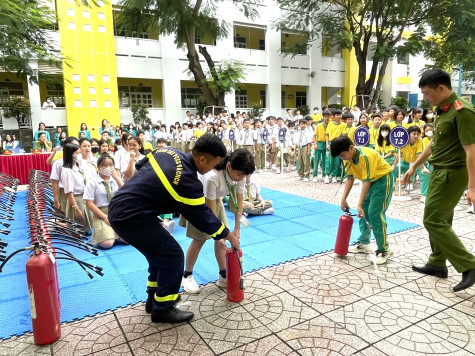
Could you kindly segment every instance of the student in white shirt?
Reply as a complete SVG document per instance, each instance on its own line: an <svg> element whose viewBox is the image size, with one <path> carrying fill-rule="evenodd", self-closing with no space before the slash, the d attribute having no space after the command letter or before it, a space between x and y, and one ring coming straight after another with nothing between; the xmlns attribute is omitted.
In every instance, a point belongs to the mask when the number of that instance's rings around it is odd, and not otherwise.
<svg viewBox="0 0 475 356"><path fill-rule="evenodd" d="M97 174L97 160L94 156L91 151L91 142L88 138L83 138L79 140L79 144L81 153L81 158L80 167L85 174L87 180L96 176Z"/></svg>
<svg viewBox="0 0 475 356"><path fill-rule="evenodd" d="M260 185L251 180L252 175L248 175L245 180L246 183L245 188L243 206L243 213L246 217L249 215L270 215L274 213L274 209L272 207L272 200L264 200L260 194Z"/></svg>
<svg viewBox="0 0 475 356"><path fill-rule="evenodd" d="M121 176L126 167L122 168L121 163L122 165L122 155L127 156L129 156L129 148L127 142L129 137L133 137L131 133L128 132L123 134L121 138L122 144L122 148L118 149L115 153L114 156L114 160L115 168Z"/></svg>
<svg viewBox="0 0 475 356"><path fill-rule="evenodd" d="M299 121L300 130L297 136L296 146L297 152L297 157L299 164L299 171L298 169L299 178L297 179L307 182L309 181L310 171L310 159L311 149L313 141L313 135L307 128L307 122L304 118Z"/></svg>
<svg viewBox="0 0 475 356"><path fill-rule="evenodd" d="M64 192L64 188L61 179L61 174L63 166L63 158L60 158L53 162L52 166L52 170L50 176L52 188L52 192L54 201L54 207L59 210L65 212L67 203L67 198ZM80 145L75 137L67 137L62 143L63 148L65 144L73 143L72 144ZM50 156L54 157L54 153Z"/></svg>
<svg viewBox="0 0 475 356"><path fill-rule="evenodd" d="M211 171L200 177L203 183L204 193L207 205L211 208L216 216L228 227L228 224L222 198L230 195L229 205L231 210L235 215L235 221L233 233L239 238L240 234L240 227L243 209L243 196L245 184L244 178L254 172L255 168L253 155L246 149L237 149L231 155L226 157L222 162ZM193 269L201 249L204 244L211 236L204 234L184 219L180 219L179 225L187 227L186 235L193 239L186 253L186 261L184 275L182 282L185 291L189 293L199 293L199 287L192 277ZM219 268L219 277L217 285L222 287L226 287L226 277L225 254L218 241L215 241L215 253Z"/></svg>
<svg viewBox="0 0 475 356"><path fill-rule="evenodd" d="M130 150L129 155L122 155L121 158L122 162L121 163L121 169L123 169L122 174L124 182L130 179L134 175L136 171L135 164L144 158L144 151L142 143L137 137L133 136L128 138L127 144Z"/></svg>
<svg viewBox="0 0 475 356"><path fill-rule="evenodd" d="M87 181L85 173L80 167L82 157L79 145L69 143L63 146L63 167L61 171L61 182L64 188L64 192L67 198L65 213L66 217L82 225L82 230L85 232L89 232L92 227L89 210L87 208L83 199L83 194Z"/></svg>
<svg viewBox="0 0 475 356"><path fill-rule="evenodd" d="M112 247L118 237L110 226L107 215L110 200L120 187L124 184L118 173L114 167L114 159L107 154L104 154L98 157L97 163L99 171L97 175L88 181L84 193L83 198L86 202L86 206L92 213L93 233L91 237L93 245L98 245L103 249L108 249Z"/></svg>

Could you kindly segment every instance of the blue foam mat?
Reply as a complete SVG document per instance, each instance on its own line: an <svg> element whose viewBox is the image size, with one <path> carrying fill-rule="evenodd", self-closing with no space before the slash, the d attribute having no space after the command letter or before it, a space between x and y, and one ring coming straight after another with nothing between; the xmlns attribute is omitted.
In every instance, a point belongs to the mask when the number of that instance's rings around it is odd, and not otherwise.
<svg viewBox="0 0 475 356"><path fill-rule="evenodd" d="M274 200L275 215L249 217L251 224L250 228L241 230L241 245L244 255L244 271L248 272L323 252L333 249L339 218L342 213L339 206L269 189L263 188L261 193L264 198ZM61 322L68 322L143 301L146 297L147 264L145 258L135 249L126 245L119 245L107 251L100 251L98 257L74 248L67 248L78 258L103 267L104 277L95 276L91 281L77 264L67 261L58 261L58 273L61 292ZM26 283L25 264L29 255L23 253L12 258L5 267L1 275L0 295L0 340L31 331L30 309ZM18 193L15 209L15 219L11 227L12 233L2 239L9 242L8 253L27 245L28 237L28 228L25 209L27 193ZM194 269L194 278L200 286L217 280L218 268L214 254L214 245L211 240L203 246ZM388 233L391 234L417 227L416 224L388 218ZM186 237L184 229L176 225L174 236L185 252L192 240ZM358 219L355 219L351 239L351 243L355 242L359 234ZM228 220L232 227L234 219L233 214L227 211Z"/></svg>

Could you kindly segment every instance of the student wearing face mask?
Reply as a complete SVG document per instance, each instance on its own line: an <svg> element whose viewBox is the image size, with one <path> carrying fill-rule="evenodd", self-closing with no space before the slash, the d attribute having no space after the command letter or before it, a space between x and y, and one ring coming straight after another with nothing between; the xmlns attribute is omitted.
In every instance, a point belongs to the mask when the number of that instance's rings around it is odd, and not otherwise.
<svg viewBox="0 0 475 356"><path fill-rule="evenodd" d="M82 230L87 233L91 230L92 226L90 219L90 215L83 199L83 195L87 181L86 175L80 164L82 159L80 146L72 143L66 143L63 148L63 167L61 171L61 180L67 200L65 211L65 216L82 225Z"/></svg>
<svg viewBox="0 0 475 356"><path fill-rule="evenodd" d="M432 109L425 109L422 116L422 120L426 123L433 123L434 117L434 113Z"/></svg>
<svg viewBox="0 0 475 356"><path fill-rule="evenodd" d="M391 130L388 124L380 125L378 137L376 141L375 149L382 157L388 164L393 165L394 163L397 150L393 147L389 141L389 134Z"/></svg>
<svg viewBox="0 0 475 356"><path fill-rule="evenodd" d="M111 227L107 216L109 203L112 198L119 188L124 184L118 173L114 167L114 159L107 154L103 154L97 159L98 170L98 174L87 182L83 197L86 203L87 208L93 213L92 219L93 229L93 233L91 237L93 244L98 246L103 249L107 249L111 248L119 237L116 235Z"/></svg>
<svg viewBox="0 0 475 356"><path fill-rule="evenodd" d="M91 152L96 158L96 159L100 156L99 151L100 153L100 148L99 141L96 139L91 139Z"/></svg>

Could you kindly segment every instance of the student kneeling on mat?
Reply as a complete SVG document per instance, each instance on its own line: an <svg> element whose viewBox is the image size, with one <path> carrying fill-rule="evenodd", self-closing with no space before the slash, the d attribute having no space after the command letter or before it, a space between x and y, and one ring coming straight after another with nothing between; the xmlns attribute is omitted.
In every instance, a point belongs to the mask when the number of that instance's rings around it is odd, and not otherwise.
<svg viewBox="0 0 475 356"><path fill-rule="evenodd" d="M347 175L347 179L341 203L341 209L344 211L350 208L346 200L352 188L355 178L363 181L363 186L357 207L358 214L361 218L365 218L371 224L378 248L376 252L376 264L383 264L394 254L389 248L387 240L387 227L385 214L391 200L393 188L394 179L391 166L373 149L365 147L355 147L350 138L346 136L342 136L334 139L331 144L331 156L342 158L344 165L345 172ZM370 243L370 229L364 219L360 219L359 225L361 234L356 245L349 248L349 252L356 253L365 253L369 254L373 252Z"/></svg>
<svg viewBox="0 0 475 356"><path fill-rule="evenodd" d="M206 205L201 182L198 180L197 173L205 174L216 166L226 155L226 148L219 138L210 134L206 134L197 140L192 152L186 154L175 149L167 148L159 149L149 154L137 165L138 171L116 194L110 202L108 216L110 224L114 230L121 238L141 252L149 263L149 274L147 286L148 298L145 307L147 312L151 312L152 322L164 322L175 323L189 320L195 315L191 312L182 311L174 307L179 298L179 291L184 269L184 256L180 245L160 223L157 215L178 212L200 230L221 241L221 248L227 249L224 239L228 239L233 248L239 249L239 240L214 214L212 210Z"/></svg>

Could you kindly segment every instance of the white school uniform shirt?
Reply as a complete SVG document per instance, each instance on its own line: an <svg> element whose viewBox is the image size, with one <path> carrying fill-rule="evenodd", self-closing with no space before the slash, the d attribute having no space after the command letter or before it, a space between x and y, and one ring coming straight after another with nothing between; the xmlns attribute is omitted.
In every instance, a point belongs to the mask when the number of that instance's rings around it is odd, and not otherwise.
<svg viewBox="0 0 475 356"><path fill-rule="evenodd" d="M254 130L250 128L248 130L244 129L243 129L241 133L242 137L242 145L253 145L254 143Z"/></svg>
<svg viewBox="0 0 475 356"><path fill-rule="evenodd" d="M241 182L235 182L230 178L229 174L226 169L219 171L214 169L203 175L199 174L199 178L203 185L203 191L206 199L214 200L225 197L230 193L225 180L224 175L225 173L228 184L231 186L235 186L236 193L244 193L245 186L245 182L244 178Z"/></svg>
<svg viewBox="0 0 475 356"><path fill-rule="evenodd" d="M130 160L130 154L128 151L127 154L125 154L121 155L120 172L122 176L123 174L127 168ZM138 157L136 156L134 160L135 162L136 163L137 163L146 156L142 155L140 152Z"/></svg>
<svg viewBox="0 0 475 356"><path fill-rule="evenodd" d="M265 142L263 138L263 128L261 128L253 130L253 140L258 142L256 143L258 144L264 144Z"/></svg>
<svg viewBox="0 0 475 356"><path fill-rule="evenodd" d="M313 138L312 136L307 129L305 129L299 131L299 135L298 135L296 144L297 144L299 148L301 148L313 142Z"/></svg>
<svg viewBox="0 0 475 356"><path fill-rule="evenodd" d="M260 193L260 185L251 181L249 185L251 186L251 194L252 200L257 200L257 194ZM248 185L245 185L244 201L245 200L249 198L248 191Z"/></svg>
<svg viewBox="0 0 475 356"><path fill-rule="evenodd" d="M277 125L275 124L272 126L267 126L268 133L267 140L267 144L272 144L273 140L278 141L278 133L279 129Z"/></svg>
<svg viewBox="0 0 475 356"><path fill-rule="evenodd" d="M53 180L57 180L58 182L58 187L60 188L64 188L61 179L61 174L63 166L63 158L60 158L54 162L52 166L52 170L50 175L50 179Z"/></svg>
<svg viewBox="0 0 475 356"><path fill-rule="evenodd" d="M177 130L175 135L176 141L177 143L181 143L182 141L182 132L184 131L179 132Z"/></svg>
<svg viewBox="0 0 475 356"><path fill-rule="evenodd" d="M72 193L74 195L78 195L83 194L85 187L84 179L84 175L80 173L80 168L74 164L73 168L63 168L61 172L61 179L64 189L65 194Z"/></svg>
<svg viewBox="0 0 475 356"><path fill-rule="evenodd" d="M276 142L276 147L285 149L284 150L284 153L286 153L287 149L293 146L294 144L293 139L293 135L291 135L288 128L287 129L284 138L284 142L281 143L279 138Z"/></svg>
<svg viewBox="0 0 475 356"><path fill-rule="evenodd" d="M152 141L152 132L150 130L146 130L144 133L144 140L150 142Z"/></svg>
<svg viewBox="0 0 475 356"><path fill-rule="evenodd" d="M120 171L121 171L121 156L125 153L129 154L128 153L125 149L126 148L121 147L115 152L114 157L114 167Z"/></svg>
<svg viewBox="0 0 475 356"><path fill-rule="evenodd" d="M227 128L226 129L222 131L223 135L222 140L229 140L229 134L230 130L231 129Z"/></svg>
<svg viewBox="0 0 475 356"><path fill-rule="evenodd" d="M97 175L97 168L96 164L97 160L91 160L87 161L83 159L83 160L80 161L79 165L80 169L84 172L85 175L87 180L91 179Z"/></svg>
<svg viewBox="0 0 475 356"><path fill-rule="evenodd" d="M98 173L94 178L90 179L87 183L84 191L83 198L85 200L93 200L95 205L99 207L109 206L109 202L107 198L107 191L103 183L105 181ZM111 187L112 194L115 195L119 188L117 182L110 176L109 182L105 182Z"/></svg>

